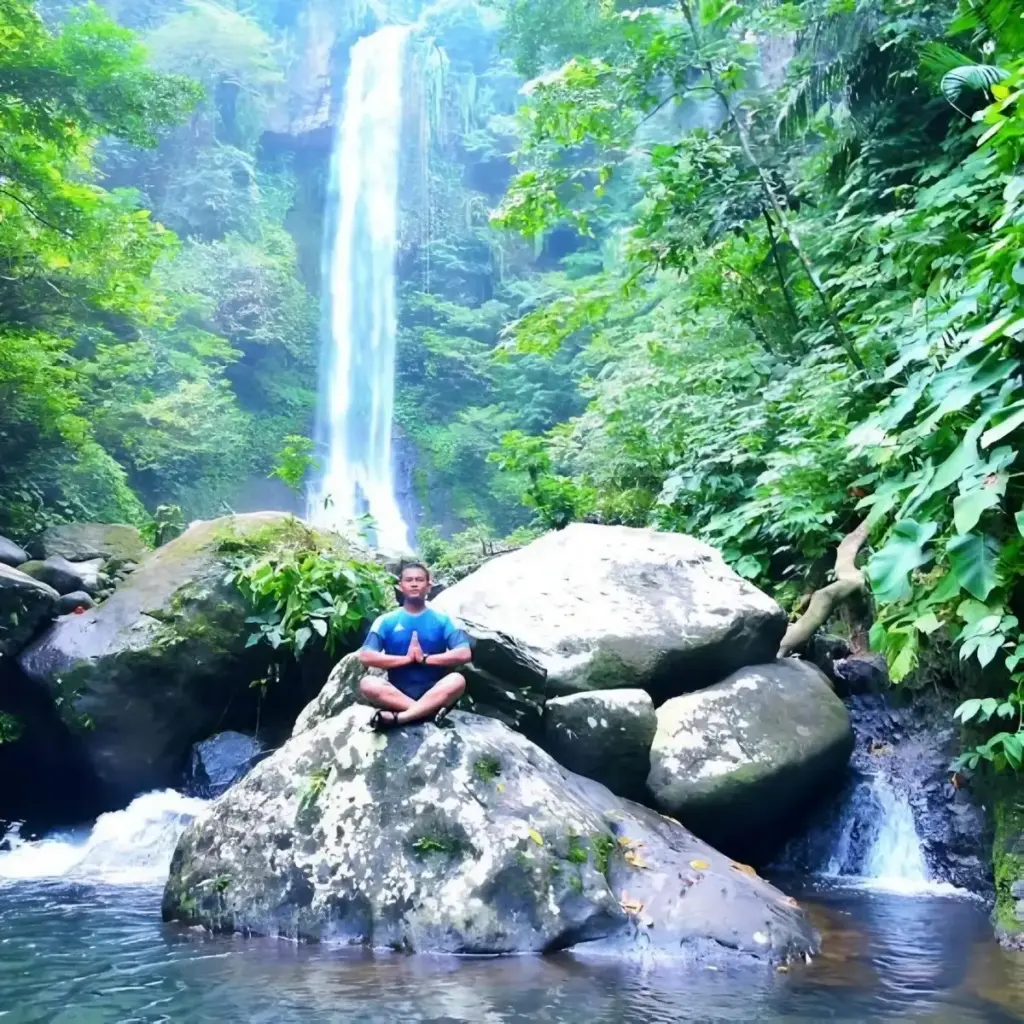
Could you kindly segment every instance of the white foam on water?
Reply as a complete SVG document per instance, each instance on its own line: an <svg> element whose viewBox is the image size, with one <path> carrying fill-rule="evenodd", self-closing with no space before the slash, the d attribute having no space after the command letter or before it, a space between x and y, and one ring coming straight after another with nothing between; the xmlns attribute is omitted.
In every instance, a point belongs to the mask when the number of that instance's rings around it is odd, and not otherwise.
<svg viewBox="0 0 1024 1024"><path fill-rule="evenodd" d="M162 883L166 878L177 840L190 822L206 809L208 801L187 797L173 790L164 790L138 796L126 809L101 815L91 828L57 831L38 841L23 840L16 825L0 842L0 881L59 878L120 884Z"/></svg>

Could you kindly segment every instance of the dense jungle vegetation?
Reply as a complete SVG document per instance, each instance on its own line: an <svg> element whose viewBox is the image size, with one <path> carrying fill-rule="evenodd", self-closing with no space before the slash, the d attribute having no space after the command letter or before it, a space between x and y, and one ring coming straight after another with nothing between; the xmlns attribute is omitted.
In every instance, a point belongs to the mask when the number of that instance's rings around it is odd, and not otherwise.
<svg viewBox="0 0 1024 1024"><path fill-rule="evenodd" d="M1024 514L1017 456L1024 416L1019 349L1024 332L1023 17L1012 0L808 0L793 3L665 0L641 8L614 0L468 0L396 7L444 45L422 97L424 158L403 212L397 428L409 443L425 553L452 561L481 538L590 520L692 532L719 547L735 568L793 608L829 579L842 538L858 537L878 614L870 641L888 657L894 681L927 682L952 640L984 681L960 715L997 724L968 759L1022 766L1024 671L1019 671L1018 581L1024 572ZM296 220L303 167L265 142L271 112L287 102L288 74L301 59L292 0L71 3L1 0L0 34L0 531L23 537L54 519L149 520L158 505L180 505L187 517L216 514L269 471L287 436L312 434L320 287Z"/></svg>

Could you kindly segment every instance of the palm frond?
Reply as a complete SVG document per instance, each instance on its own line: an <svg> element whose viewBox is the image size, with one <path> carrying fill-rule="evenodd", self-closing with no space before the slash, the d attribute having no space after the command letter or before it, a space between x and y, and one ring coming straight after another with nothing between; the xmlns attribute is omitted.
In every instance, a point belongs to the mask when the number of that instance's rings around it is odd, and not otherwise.
<svg viewBox="0 0 1024 1024"><path fill-rule="evenodd" d="M976 63L973 58L940 41L933 41L923 45L921 49L920 66L922 77L938 86L944 75L958 68Z"/></svg>
<svg viewBox="0 0 1024 1024"><path fill-rule="evenodd" d="M993 40L1006 50L1014 51L1024 47L1024 10L1018 0L968 0L949 30L953 33L973 31L976 36Z"/></svg>

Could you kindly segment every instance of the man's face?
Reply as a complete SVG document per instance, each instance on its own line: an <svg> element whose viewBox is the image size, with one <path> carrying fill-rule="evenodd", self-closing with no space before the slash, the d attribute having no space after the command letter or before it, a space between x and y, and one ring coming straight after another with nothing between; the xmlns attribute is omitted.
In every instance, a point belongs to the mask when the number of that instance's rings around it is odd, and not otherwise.
<svg viewBox="0 0 1024 1024"><path fill-rule="evenodd" d="M404 597L416 600L425 600L430 588L429 576L422 568L406 568L400 575L399 588Z"/></svg>

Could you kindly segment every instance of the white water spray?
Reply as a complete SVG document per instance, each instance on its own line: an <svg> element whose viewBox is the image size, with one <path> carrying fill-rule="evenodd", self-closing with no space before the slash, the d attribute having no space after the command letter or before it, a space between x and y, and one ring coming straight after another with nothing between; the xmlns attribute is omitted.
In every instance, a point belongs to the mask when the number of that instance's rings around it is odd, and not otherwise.
<svg viewBox="0 0 1024 1024"><path fill-rule="evenodd" d="M149 793L136 798L126 809L101 815L90 830L60 831L38 841L23 841L16 827L0 839L0 881L55 878L123 884L161 884L166 881L172 856L178 839L189 823L207 807L207 802L169 790Z"/></svg>
<svg viewBox="0 0 1024 1024"><path fill-rule="evenodd" d="M327 233L324 260L325 320L318 419L320 437L327 450L320 478L310 492L309 520L326 528L343 529L366 512L374 518L377 546L392 551L408 550L408 532L395 498L391 466L396 336L395 277L398 219L399 168L403 115L403 83L409 26L388 26L356 43L351 52L343 109L332 161L329 203L332 230Z"/></svg>

